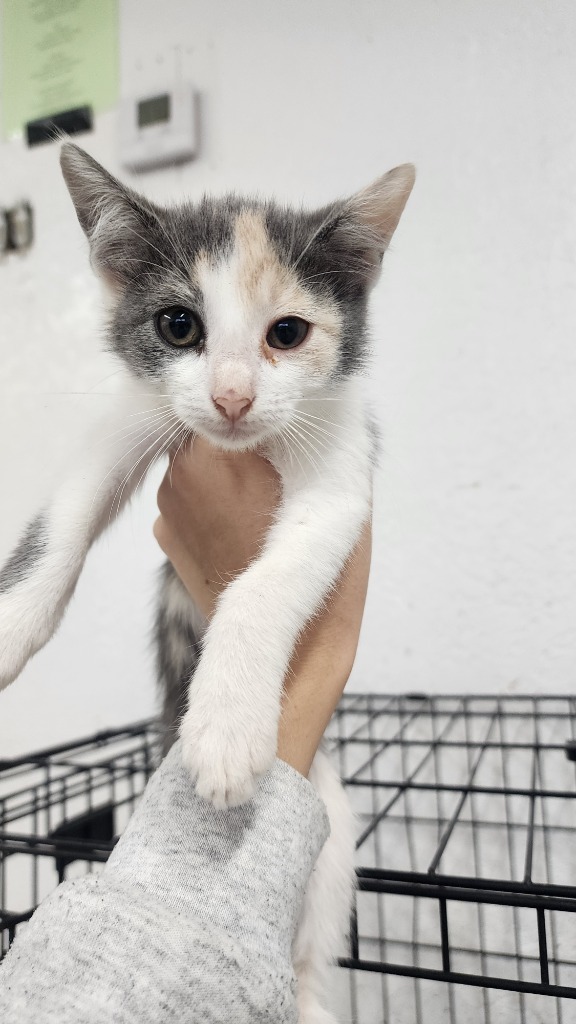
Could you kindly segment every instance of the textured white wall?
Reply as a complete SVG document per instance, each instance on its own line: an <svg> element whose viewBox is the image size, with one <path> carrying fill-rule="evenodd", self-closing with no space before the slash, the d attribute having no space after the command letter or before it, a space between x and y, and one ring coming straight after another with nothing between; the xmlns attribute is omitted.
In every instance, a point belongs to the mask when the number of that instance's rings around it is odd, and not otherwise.
<svg viewBox="0 0 576 1024"><path fill-rule="evenodd" d="M371 386L385 431L386 453L377 486L374 567L362 644L351 686L364 689L483 690L572 690L576 660L576 343L576 6L539 0L420 0L293 0L289 3L166 0L121 0L123 93L149 92L180 75L194 79L203 97L202 156L194 165L133 180L157 200L232 187L318 204L361 186L397 162L412 159L420 175L374 302L375 359ZM37 241L30 255L0 264L0 559L8 554L22 525L48 494L89 419L105 404L100 381L115 368L99 351L97 291L87 265L85 245L59 175L55 145L28 151L19 143L0 144L0 204L29 197L37 215ZM14 753L150 714L156 699L147 637L153 599L153 570L160 560L149 531L154 515L154 487L92 553L69 614L58 636L0 699L0 752ZM118 172L115 111L98 118L97 132L78 141Z"/></svg>

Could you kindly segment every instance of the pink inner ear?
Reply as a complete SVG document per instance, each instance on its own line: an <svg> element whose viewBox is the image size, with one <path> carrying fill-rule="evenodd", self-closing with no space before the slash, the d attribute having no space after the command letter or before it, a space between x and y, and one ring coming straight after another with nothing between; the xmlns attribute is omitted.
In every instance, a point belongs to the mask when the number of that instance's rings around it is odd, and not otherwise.
<svg viewBox="0 0 576 1024"><path fill-rule="evenodd" d="M352 197L350 204L357 217L379 234L385 246L389 243L396 229L415 182L415 170L413 164L405 164L395 168Z"/></svg>

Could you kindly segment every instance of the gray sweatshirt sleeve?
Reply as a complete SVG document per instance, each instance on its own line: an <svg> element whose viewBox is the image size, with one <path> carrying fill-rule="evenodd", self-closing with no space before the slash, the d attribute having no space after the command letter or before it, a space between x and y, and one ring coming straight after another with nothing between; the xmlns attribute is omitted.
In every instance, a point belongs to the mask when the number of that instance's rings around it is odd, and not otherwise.
<svg viewBox="0 0 576 1024"><path fill-rule="evenodd" d="M290 954L306 884L329 830L325 807L308 781L279 759L261 780L254 798L242 807L220 812L196 796L177 743L151 780L137 809L102 873L60 885L44 902L18 936L0 968L0 1020L5 1024L254 1024L296 1024L295 988Z"/></svg>

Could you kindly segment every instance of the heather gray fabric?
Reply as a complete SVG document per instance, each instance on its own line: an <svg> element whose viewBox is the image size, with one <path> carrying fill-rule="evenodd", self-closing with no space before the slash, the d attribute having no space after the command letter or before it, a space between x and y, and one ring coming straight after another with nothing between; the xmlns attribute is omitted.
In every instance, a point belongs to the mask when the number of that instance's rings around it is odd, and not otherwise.
<svg viewBox="0 0 576 1024"><path fill-rule="evenodd" d="M5 1024L291 1024L296 1024L295 988L290 953L306 884L329 830L325 807L309 782L280 760L260 782L254 799L243 807L221 812L197 797L181 761L180 743L176 744L151 780L136 811L102 874L63 884L45 900L13 944L0 969L0 1020Z"/></svg>

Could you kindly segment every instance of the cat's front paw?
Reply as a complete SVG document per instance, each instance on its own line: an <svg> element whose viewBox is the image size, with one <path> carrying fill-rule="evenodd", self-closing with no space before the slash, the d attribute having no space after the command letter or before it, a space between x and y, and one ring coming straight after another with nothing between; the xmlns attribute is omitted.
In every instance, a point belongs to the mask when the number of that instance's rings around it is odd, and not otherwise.
<svg viewBox="0 0 576 1024"><path fill-rule="evenodd" d="M36 651L39 645L29 624L28 617L20 605L8 595L2 595L0 599L0 692L14 681L21 672L30 658Z"/></svg>
<svg viewBox="0 0 576 1024"><path fill-rule="evenodd" d="M277 724L259 723L259 728L241 721L229 711L215 711L210 722L206 723L206 718L192 703L182 721L180 729L183 760L195 781L197 793L220 809L236 806L249 800L253 795L258 778L272 766L276 755L277 737ZM224 715L231 717L229 722L223 722Z"/></svg>

